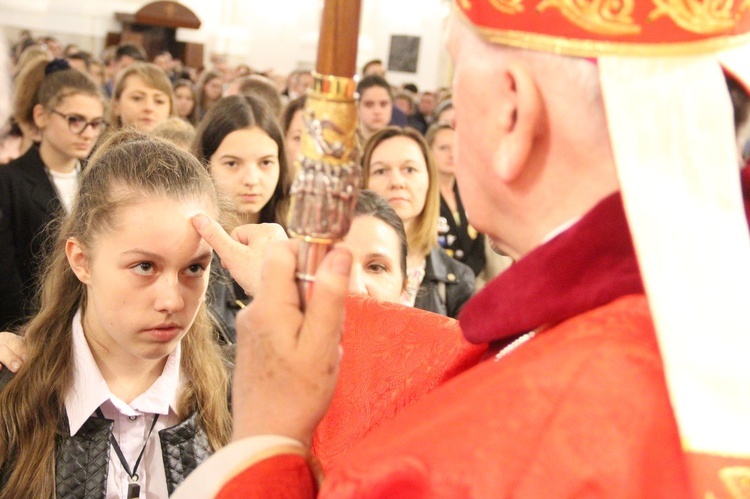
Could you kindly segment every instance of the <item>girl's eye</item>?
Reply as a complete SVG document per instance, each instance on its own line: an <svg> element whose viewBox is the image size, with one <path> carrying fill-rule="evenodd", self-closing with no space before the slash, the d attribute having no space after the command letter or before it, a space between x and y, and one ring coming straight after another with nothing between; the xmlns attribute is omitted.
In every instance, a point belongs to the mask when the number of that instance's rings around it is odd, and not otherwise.
<svg viewBox="0 0 750 499"><path fill-rule="evenodd" d="M414 173L418 170L416 168L409 166L410 167L405 167L404 170L407 173Z"/></svg>
<svg viewBox="0 0 750 499"><path fill-rule="evenodd" d="M276 164L276 161L272 159L266 159L261 162L261 164L262 166L268 168L266 167L270 167Z"/></svg>
<svg viewBox="0 0 750 499"><path fill-rule="evenodd" d="M376 169L371 171L371 175L384 175L386 170L383 168L378 168Z"/></svg>
<svg viewBox="0 0 750 499"><path fill-rule="evenodd" d="M147 276L154 274L154 265L149 262L141 262L132 267L136 274Z"/></svg>
<svg viewBox="0 0 750 499"><path fill-rule="evenodd" d="M194 264L189 266L186 270L186 274L192 277L198 277L202 276L205 270L205 267L201 264Z"/></svg>
<svg viewBox="0 0 750 499"><path fill-rule="evenodd" d="M222 164L226 167L232 169L236 168L238 166L238 162L236 161L227 161Z"/></svg>

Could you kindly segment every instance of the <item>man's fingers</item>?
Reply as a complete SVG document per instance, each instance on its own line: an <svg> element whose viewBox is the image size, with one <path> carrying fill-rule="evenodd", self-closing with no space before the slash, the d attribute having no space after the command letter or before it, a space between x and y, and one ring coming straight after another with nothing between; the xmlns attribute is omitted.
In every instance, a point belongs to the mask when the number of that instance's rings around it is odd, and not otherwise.
<svg viewBox="0 0 750 499"><path fill-rule="evenodd" d="M271 223L262 223L260 224L249 224L238 226L231 231L230 236L235 240L246 245L250 245L257 240L261 240L261 244L265 245L270 241L278 240L281 241L289 239L284 230L279 224Z"/></svg>
<svg viewBox="0 0 750 499"><path fill-rule="evenodd" d="M221 226L218 222L204 214L198 214L192 217L192 224L196 230L217 253L225 266L225 261L231 261L237 252L237 245L241 244L232 239Z"/></svg>
<svg viewBox="0 0 750 499"><path fill-rule="evenodd" d="M346 248L334 248L324 258L316 274L312 292L306 310L303 338L329 345L338 348L344 311L352 264L352 255Z"/></svg>
<svg viewBox="0 0 750 499"><path fill-rule="evenodd" d="M297 253L299 246L299 241L294 240L290 241L273 241L266 248L261 271L262 289L255 298L273 307L276 303L294 306L299 309L299 298L295 279L296 269Z"/></svg>

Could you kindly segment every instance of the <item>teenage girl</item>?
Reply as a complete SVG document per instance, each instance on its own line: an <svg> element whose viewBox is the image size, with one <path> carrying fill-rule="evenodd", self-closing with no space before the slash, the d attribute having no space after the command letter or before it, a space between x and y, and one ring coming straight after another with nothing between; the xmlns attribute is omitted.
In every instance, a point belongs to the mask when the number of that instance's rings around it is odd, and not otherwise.
<svg viewBox="0 0 750 499"><path fill-rule="evenodd" d="M192 226L191 217L199 212L218 217L217 198L211 178L194 157L164 142L132 132L117 133L100 147L81 179L80 189L70 214L63 219L46 262L41 285L41 310L24 328L27 360L13 378L7 368L0 372L0 499L24 497L46 498L61 497L166 497L205 457L229 441L231 420L228 405L228 376L204 303L213 252Z"/></svg>
<svg viewBox="0 0 750 499"><path fill-rule="evenodd" d="M104 103L97 87L86 75L69 67L65 60L46 61L41 59L23 72L18 83L16 99L17 109L24 109L39 132L39 140L23 155L0 169L0 267L4 270L0 279L0 329L5 330L17 324L36 309L31 298L37 287L35 277L40 263L39 258L45 247L43 229L57 214L70 210L83 162L89 155L104 125Z"/></svg>

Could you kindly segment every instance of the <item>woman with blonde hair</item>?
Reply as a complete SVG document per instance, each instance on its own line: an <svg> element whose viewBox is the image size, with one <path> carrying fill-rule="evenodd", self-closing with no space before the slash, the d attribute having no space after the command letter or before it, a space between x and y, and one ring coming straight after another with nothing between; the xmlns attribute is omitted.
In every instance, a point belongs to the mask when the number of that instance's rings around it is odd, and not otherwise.
<svg viewBox="0 0 750 499"><path fill-rule="evenodd" d="M107 497L167 497L202 460L229 441L231 420L228 406L229 382L224 359L215 340L204 302L212 254L209 246L194 229L190 219L199 211L218 217L218 202L212 179L195 158L165 142L133 131L117 133L100 147L83 176L71 214L61 221L53 247L47 258L41 288L41 310L23 329L26 342L26 361L14 377L6 368L0 372L0 498Z"/></svg>
<svg viewBox="0 0 750 499"><path fill-rule="evenodd" d="M52 61L52 57L47 52L36 45L25 50L19 59L13 81L13 119L21 133L22 140L19 145L17 153L14 158L24 155L35 142L39 140L39 131L33 119L33 109L37 102L35 93L40 83L39 67Z"/></svg>
<svg viewBox="0 0 750 499"><path fill-rule="evenodd" d="M110 122L116 130L124 126L130 126L145 132L149 132L174 114L173 94L171 82L162 69L152 63L137 62L128 66L120 72L113 93L110 112Z"/></svg>
<svg viewBox="0 0 750 499"><path fill-rule="evenodd" d="M407 273L407 286L403 301L407 304L455 318L466 301L471 297L474 287L474 275L470 268L450 258L437 244L439 209L439 186L437 172L428 146L420 134L415 129L390 126L377 132L365 143L362 162L363 170L363 186L381 195L401 218L405 226L408 242Z"/></svg>
<svg viewBox="0 0 750 499"><path fill-rule="evenodd" d="M454 151L454 140L455 132L451 125L443 122L437 122L428 129L425 139L431 150L436 166L440 191L439 243L448 255L472 268L473 273L478 276L484 271L486 260L484 235L480 233L470 224L459 193L455 175Z"/></svg>

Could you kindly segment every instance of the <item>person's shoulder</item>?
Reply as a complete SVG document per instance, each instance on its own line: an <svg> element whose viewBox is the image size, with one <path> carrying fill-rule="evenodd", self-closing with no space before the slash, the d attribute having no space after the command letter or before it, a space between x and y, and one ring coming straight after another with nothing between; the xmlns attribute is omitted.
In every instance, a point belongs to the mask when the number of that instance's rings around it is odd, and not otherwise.
<svg viewBox="0 0 750 499"><path fill-rule="evenodd" d="M37 146L32 146L27 152L4 165L0 167L0 177L5 177L7 180L21 176L27 176L35 170L43 172L44 166L39 155Z"/></svg>

